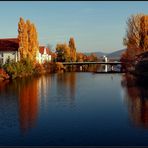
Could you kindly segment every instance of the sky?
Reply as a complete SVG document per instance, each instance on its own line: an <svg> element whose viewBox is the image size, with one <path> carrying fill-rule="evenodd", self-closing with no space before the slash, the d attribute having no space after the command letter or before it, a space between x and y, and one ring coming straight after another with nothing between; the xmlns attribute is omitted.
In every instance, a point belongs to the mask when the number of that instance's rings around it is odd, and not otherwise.
<svg viewBox="0 0 148 148"><path fill-rule="evenodd" d="M78 52L93 52L100 51L108 53L119 50L125 48L123 45L123 38L125 35L127 26L126 23L127 19L133 14L141 13L148 14L148 2L146 1L98 1L0 1L0 38L13 38L17 37L18 33L18 26L19 18L22 17L25 21L28 19L35 24L38 34L39 45L45 45L50 44L54 50L57 43L66 43L68 44L70 37L74 37L76 46Z"/></svg>

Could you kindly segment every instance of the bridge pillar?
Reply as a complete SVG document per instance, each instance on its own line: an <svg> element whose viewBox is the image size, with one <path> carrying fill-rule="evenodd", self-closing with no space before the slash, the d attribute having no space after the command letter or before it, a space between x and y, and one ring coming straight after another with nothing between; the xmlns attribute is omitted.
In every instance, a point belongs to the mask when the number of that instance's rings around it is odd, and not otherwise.
<svg viewBox="0 0 148 148"><path fill-rule="evenodd" d="M105 72L109 71L108 70L108 67L106 63L105 68Z"/></svg>

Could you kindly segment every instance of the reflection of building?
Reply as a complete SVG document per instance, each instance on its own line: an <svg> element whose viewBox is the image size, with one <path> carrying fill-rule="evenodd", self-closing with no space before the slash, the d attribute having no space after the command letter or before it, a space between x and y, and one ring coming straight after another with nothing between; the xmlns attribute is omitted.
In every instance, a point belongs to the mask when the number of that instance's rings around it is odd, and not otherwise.
<svg viewBox="0 0 148 148"><path fill-rule="evenodd" d="M40 76L40 78L38 80L38 89L40 96L40 101L39 99L40 103L38 104L42 104L43 108L46 110L48 106L48 103L50 98L48 98L48 93L50 92L51 84L51 76L48 77L48 78L45 76Z"/></svg>
<svg viewBox="0 0 148 148"><path fill-rule="evenodd" d="M38 110L38 84L37 80L33 80L30 82L29 82L30 80L29 80L24 84L20 84L20 90L19 94L20 92L19 101L19 108L20 122L20 126L23 131L27 131L27 129L34 126L37 116Z"/></svg>
<svg viewBox="0 0 148 148"><path fill-rule="evenodd" d="M128 106L129 113L131 118L133 122L136 126L140 126L146 128L148 128L148 85L147 87L139 86L136 79L129 75L125 75L123 78L123 79L122 83L126 93L125 98L127 102Z"/></svg>

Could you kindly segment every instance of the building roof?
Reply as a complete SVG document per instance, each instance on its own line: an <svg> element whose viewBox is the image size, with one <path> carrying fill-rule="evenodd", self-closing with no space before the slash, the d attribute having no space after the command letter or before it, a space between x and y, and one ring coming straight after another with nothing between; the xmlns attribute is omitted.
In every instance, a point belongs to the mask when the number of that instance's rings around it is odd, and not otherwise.
<svg viewBox="0 0 148 148"><path fill-rule="evenodd" d="M19 45L19 43L18 38L7 38L5 39L0 39L0 51L18 51Z"/></svg>
<svg viewBox="0 0 148 148"><path fill-rule="evenodd" d="M2 38L4 39L0 39L0 51L18 51L19 46L19 42L18 38ZM44 48L46 48L46 53L50 55L52 55L53 54L50 49L44 46L40 46L39 49L40 53L43 54L44 52Z"/></svg>
<svg viewBox="0 0 148 148"><path fill-rule="evenodd" d="M44 48L46 48L46 53L50 55L52 54L52 53L49 48L48 48L44 46L40 46L39 49L40 53L43 54L44 52Z"/></svg>

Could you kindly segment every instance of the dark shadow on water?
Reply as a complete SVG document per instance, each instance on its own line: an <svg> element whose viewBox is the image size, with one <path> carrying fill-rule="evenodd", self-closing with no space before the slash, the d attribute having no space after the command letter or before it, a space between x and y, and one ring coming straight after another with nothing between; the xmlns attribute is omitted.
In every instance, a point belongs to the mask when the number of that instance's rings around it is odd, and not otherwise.
<svg viewBox="0 0 148 148"><path fill-rule="evenodd" d="M148 129L148 79L146 78L136 77L130 74L124 74L122 78L121 84L125 91L126 92L124 98L127 104L129 113L130 119L135 126L144 128Z"/></svg>

